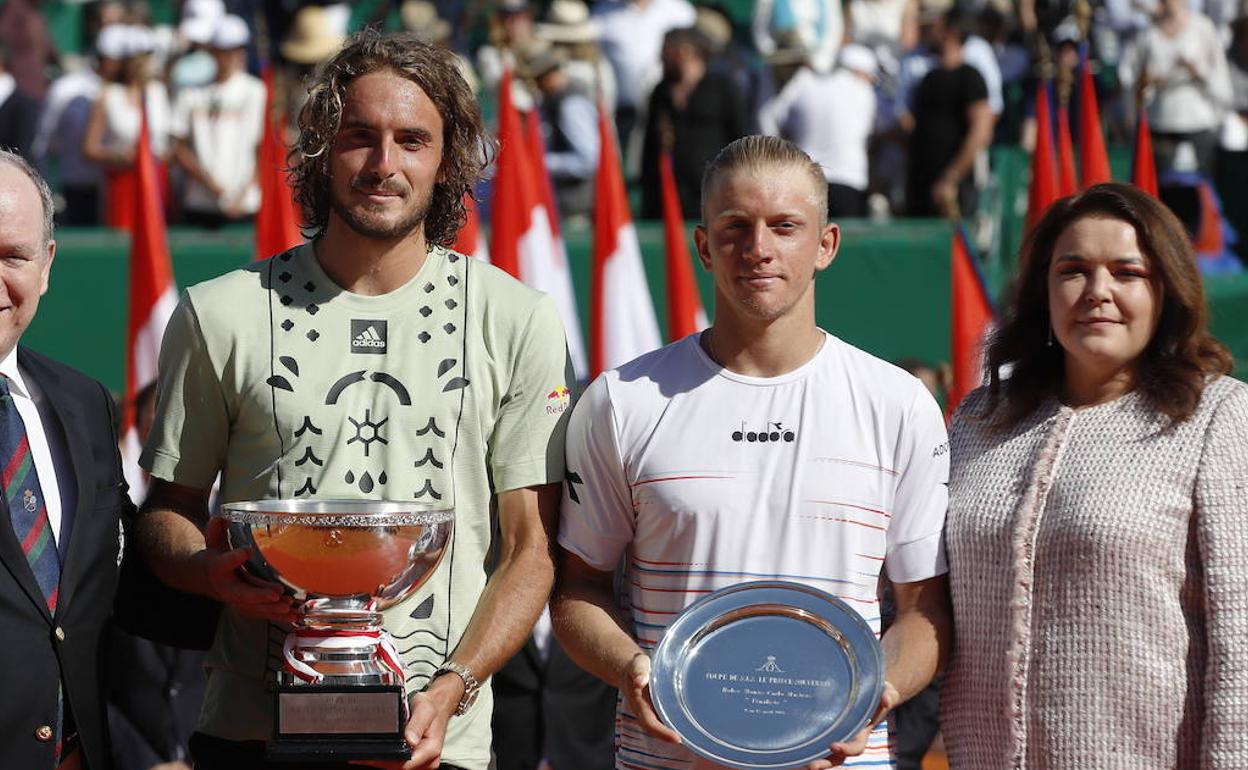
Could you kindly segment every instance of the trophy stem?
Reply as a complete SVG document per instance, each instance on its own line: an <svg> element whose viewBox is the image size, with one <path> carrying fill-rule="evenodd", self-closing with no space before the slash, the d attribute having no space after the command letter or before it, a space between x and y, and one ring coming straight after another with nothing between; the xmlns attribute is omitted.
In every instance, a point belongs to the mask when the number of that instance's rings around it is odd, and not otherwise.
<svg viewBox="0 0 1248 770"><path fill-rule="evenodd" d="M305 600L299 609L300 618L295 627L312 628L328 630L349 630L354 629L365 630L381 626L383 616L377 610L376 601L365 597L325 597Z"/></svg>
<svg viewBox="0 0 1248 770"><path fill-rule="evenodd" d="M382 628L382 618L374 600L363 598L320 598L306 601L300 609L300 619L285 640L283 651L286 674L295 680L310 684L364 685L405 685L402 665L390 635Z"/></svg>

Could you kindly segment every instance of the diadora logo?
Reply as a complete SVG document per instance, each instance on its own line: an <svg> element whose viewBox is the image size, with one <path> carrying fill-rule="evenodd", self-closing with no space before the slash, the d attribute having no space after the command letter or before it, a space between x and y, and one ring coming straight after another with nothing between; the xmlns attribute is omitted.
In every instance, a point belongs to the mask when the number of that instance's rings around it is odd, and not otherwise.
<svg viewBox="0 0 1248 770"><path fill-rule="evenodd" d="M732 442L763 443L791 443L795 441L797 435L794 431L784 428L782 422L774 422L766 423L761 430L748 430L746 421L742 421L740 428L732 432L731 436Z"/></svg>
<svg viewBox="0 0 1248 770"><path fill-rule="evenodd" d="M387 320L351 319L351 336L350 349L351 353L372 354L385 354L387 347Z"/></svg>
<svg viewBox="0 0 1248 770"><path fill-rule="evenodd" d="M559 386L548 393L547 398L546 410L548 414L559 414L565 411L570 404L570 390L564 386Z"/></svg>

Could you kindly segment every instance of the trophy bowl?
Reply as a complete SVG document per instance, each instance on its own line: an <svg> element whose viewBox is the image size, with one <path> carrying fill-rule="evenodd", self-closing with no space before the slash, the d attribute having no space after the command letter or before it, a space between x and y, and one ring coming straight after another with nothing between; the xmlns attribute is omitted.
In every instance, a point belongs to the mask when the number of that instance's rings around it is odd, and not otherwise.
<svg viewBox="0 0 1248 770"><path fill-rule="evenodd" d="M405 677L397 651L382 624L381 611L405 599L426 582L439 564L453 533L454 513L450 510L397 501L305 499L248 501L223 504L218 516L226 521L229 547L250 549L246 570L258 577L282 585L300 603L297 621L283 644L283 670L279 672L275 708L275 735L266 752L271 759L306 762L406 757L411 751L401 738L407 710Z"/></svg>

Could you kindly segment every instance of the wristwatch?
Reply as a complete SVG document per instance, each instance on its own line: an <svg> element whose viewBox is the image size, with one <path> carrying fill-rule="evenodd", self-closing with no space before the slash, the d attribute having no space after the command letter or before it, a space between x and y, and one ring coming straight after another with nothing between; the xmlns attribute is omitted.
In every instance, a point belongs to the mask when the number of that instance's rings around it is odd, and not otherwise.
<svg viewBox="0 0 1248 770"><path fill-rule="evenodd" d="M452 673L458 675L464 682L464 692L454 712L455 716L463 715L476 701L480 688L480 683L471 671L466 666L451 660L447 660L438 669L430 681L446 673Z"/></svg>

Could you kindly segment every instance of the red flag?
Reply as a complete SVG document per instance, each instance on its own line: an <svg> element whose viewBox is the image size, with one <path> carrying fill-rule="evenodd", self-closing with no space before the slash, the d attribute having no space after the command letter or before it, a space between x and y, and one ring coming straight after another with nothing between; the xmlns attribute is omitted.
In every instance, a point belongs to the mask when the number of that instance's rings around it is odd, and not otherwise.
<svg viewBox="0 0 1248 770"><path fill-rule="evenodd" d="M551 295L563 321L569 353L576 373L581 376L585 371L584 346L569 267L556 242L549 215L542 200L537 175L541 170L535 166L523 133L521 119L511 99L512 73L506 69L499 83L499 151L492 195L492 221L490 251L493 263L533 288Z"/></svg>
<svg viewBox="0 0 1248 770"><path fill-rule="evenodd" d="M463 200L466 212L466 219L458 234L452 249L462 254L468 255L485 262L490 262L490 257L488 245L481 230L479 213L475 198L470 193L466 193Z"/></svg>
<svg viewBox="0 0 1248 770"><path fill-rule="evenodd" d="M592 263L590 367L591 378L660 346L661 340L636 232L632 222L613 129L600 102L599 117L600 156L595 182L593 259Z"/></svg>
<svg viewBox="0 0 1248 770"><path fill-rule="evenodd" d="M1098 102L1089 63L1089 57L1085 54L1082 58L1080 74L1079 137L1080 173L1080 187L1086 188L1099 183L1113 181L1107 154L1099 112Z"/></svg>
<svg viewBox="0 0 1248 770"><path fill-rule="evenodd" d="M121 426L123 465L133 498L142 499L146 485L137 463L141 448L136 429L135 397L138 392L156 380L160 347L165 327L177 304L177 297L168 247L155 162L151 151L149 131L144 116L136 149L134 170L135 178L130 253L129 305L126 345L127 356L126 383Z"/></svg>
<svg viewBox="0 0 1248 770"><path fill-rule="evenodd" d="M258 158L259 168L257 173L262 201L255 217L255 259L263 259L303 243L304 239L299 229L300 219L295 206L285 167L287 158L285 149L286 117L276 112L274 105L274 87L270 70L266 70L264 80L267 91L264 128Z"/></svg>
<svg viewBox="0 0 1248 770"><path fill-rule="evenodd" d="M1054 143L1052 131L1052 119L1049 102L1047 84L1043 81L1038 84L1035 101L1036 140L1031 165L1031 174L1026 229L1031 230L1046 210L1059 196L1059 181L1054 156Z"/></svg>
<svg viewBox="0 0 1248 770"><path fill-rule="evenodd" d="M528 152L524 148L519 115L511 100L511 71L507 70L500 81L498 123L499 151L495 161L496 166L492 192L492 220L490 248L493 264L519 279L519 255L521 237L537 223L531 222L533 209L537 204L537 192L530 173ZM549 224L544 228L549 239Z"/></svg>
<svg viewBox="0 0 1248 770"><path fill-rule="evenodd" d="M526 114L525 137L532 168L536 171L536 184L539 196L548 216L550 230L556 241L557 246L566 261L566 248L562 240L558 209L555 197L553 183L545 164L545 145L542 133L537 109L531 109Z"/></svg>
<svg viewBox="0 0 1248 770"><path fill-rule="evenodd" d="M670 153L665 151L659 155L666 258L668 321L668 340L675 341L705 328L708 324L696 283L685 227L676 186Z"/></svg>
<svg viewBox="0 0 1248 770"><path fill-rule="evenodd" d="M951 253L951 356L953 372L953 382L947 397L946 405L950 415L967 394L981 384L983 376L982 355L983 340L993 320L992 306L963 227L959 225L954 230Z"/></svg>
<svg viewBox="0 0 1248 770"><path fill-rule="evenodd" d="M1072 195L1078 191L1078 184L1075 169L1073 142L1070 131L1070 122L1068 105L1063 101L1058 107L1057 128L1057 136L1059 192L1061 197Z"/></svg>
<svg viewBox="0 0 1248 770"><path fill-rule="evenodd" d="M1151 132L1145 111L1141 109L1137 124L1131 178L1132 184L1154 197L1158 197L1158 182L1151 138Z"/></svg>
<svg viewBox="0 0 1248 770"><path fill-rule="evenodd" d="M105 192L107 199L105 206L105 224L110 227L123 230L129 230L133 228L135 216L133 206L136 199L136 170L132 167L127 169L109 170L106 175Z"/></svg>
<svg viewBox="0 0 1248 770"><path fill-rule="evenodd" d="M1193 245L1198 255L1221 256L1225 250L1225 243L1222 230L1221 215L1218 204L1211 187L1205 180L1201 180L1196 184L1200 203L1200 218Z"/></svg>

